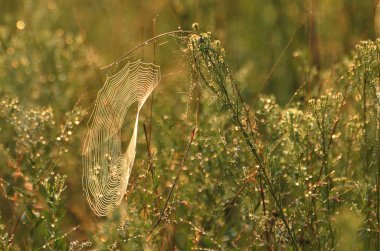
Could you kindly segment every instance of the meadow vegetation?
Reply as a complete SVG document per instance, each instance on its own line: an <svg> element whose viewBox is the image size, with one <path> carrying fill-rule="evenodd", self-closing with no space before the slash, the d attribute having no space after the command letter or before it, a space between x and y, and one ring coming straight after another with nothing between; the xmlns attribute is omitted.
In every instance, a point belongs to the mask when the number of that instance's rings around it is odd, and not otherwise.
<svg viewBox="0 0 380 251"><path fill-rule="evenodd" d="M278 1L236 1L234 8L227 2L216 6L218 1L163 1L153 7L147 4L67 2L49 0L6 3L0 17L0 247L4 250L328 250L380 250L380 39L376 39L376 9L374 4L358 5L356 1L341 3L294 1L293 5ZM123 203L107 217L96 217L86 203L82 187L82 152L89 119L97 93L110 73L109 63L115 62L116 57L120 65L140 59L161 66L162 80L141 111L135 162ZM134 115L132 111L127 114L122 135L124 150L131 135ZM335 20L340 31L333 31L326 20ZM262 11L262 16L253 24L252 17ZM64 15L74 8L73 20ZM243 31L238 29L242 24L252 24ZM169 27L170 20L177 22L179 27ZM275 26L277 30L269 32Z"/></svg>

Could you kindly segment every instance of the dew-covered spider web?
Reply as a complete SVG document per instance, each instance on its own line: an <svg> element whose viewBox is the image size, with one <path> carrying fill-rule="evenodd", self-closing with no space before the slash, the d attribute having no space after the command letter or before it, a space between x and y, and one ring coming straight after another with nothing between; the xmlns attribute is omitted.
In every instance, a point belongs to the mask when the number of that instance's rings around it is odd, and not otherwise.
<svg viewBox="0 0 380 251"><path fill-rule="evenodd" d="M134 62L129 62L114 74L107 77L103 86L98 92L94 107L88 125L88 129L83 151L83 187L88 203L96 215L101 216L106 216L121 203L126 191L136 152L136 145L139 114L143 105L160 80L160 67L153 64L144 63L139 60ZM125 120L132 120L135 119L133 132L127 148L124 153L121 148L121 132ZM127 113L135 102L137 105L137 112L135 117L126 117Z"/></svg>

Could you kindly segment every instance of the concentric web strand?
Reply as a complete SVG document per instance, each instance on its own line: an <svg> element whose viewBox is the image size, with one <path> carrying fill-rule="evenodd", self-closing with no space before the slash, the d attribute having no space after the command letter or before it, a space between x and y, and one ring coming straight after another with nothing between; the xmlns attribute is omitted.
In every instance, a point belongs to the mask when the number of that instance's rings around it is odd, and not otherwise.
<svg viewBox="0 0 380 251"><path fill-rule="evenodd" d="M160 80L160 67L153 64L142 63L140 60L135 62L128 62L123 68L113 75L108 76L103 86L98 92L94 108L88 126L88 130L83 151L83 188L89 204L94 213L99 216L104 216L108 214L121 203L125 193L134 161L136 150L136 144L138 125L139 113L143 105ZM121 131L126 115L128 111L134 103L137 103L137 112L135 120L133 132L128 147L123 154L121 147Z"/></svg>

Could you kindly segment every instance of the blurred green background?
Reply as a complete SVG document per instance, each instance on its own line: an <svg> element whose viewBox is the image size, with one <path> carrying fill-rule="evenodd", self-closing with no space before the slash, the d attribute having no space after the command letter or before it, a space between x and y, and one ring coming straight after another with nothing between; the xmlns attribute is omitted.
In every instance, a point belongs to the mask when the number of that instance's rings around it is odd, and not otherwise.
<svg viewBox="0 0 380 251"><path fill-rule="evenodd" d="M13 80L9 73L13 69L15 74L25 66L21 62L17 68L13 62L29 56L30 66L40 62L45 68L46 74L56 74L53 61L66 55L53 55L53 42L60 43L63 48L81 46L87 51L78 48L78 53L69 56L72 63L77 56L83 65L64 65L64 69L70 75L79 67L87 67L91 70L109 63L139 43L153 36L153 20L156 19L156 34L176 30L180 27L185 30L189 30L194 22L200 23L202 30L210 31L222 41L228 53L230 64L243 84L244 92L247 99L256 94L267 79L265 92L275 94L281 104L286 102L302 80L297 68L301 64L292 59L295 55L305 55L307 64L322 69L336 63L349 53L357 42L366 38L374 38L374 1L357 1L353 0L337 1L322 0L316 1L283 1L279 0L261 1L238 0L234 1L179 1L61 1L1 1L1 38L2 60L2 92L10 88L7 83L13 81L13 86L18 85L21 80L27 82L25 78ZM66 75L64 82L71 86L84 85L89 77L82 74L81 82ZM24 29L17 29L16 25L19 20L25 23ZM28 83L20 91L32 86ZM48 101L48 97L44 97L42 101ZM12 53L12 45L16 51ZM47 83L49 78L45 76Z"/></svg>

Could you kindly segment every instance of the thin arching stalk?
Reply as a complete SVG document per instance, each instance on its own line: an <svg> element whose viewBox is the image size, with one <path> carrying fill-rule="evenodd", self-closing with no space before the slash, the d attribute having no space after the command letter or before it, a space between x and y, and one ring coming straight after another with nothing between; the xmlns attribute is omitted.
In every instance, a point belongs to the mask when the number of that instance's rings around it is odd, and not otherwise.
<svg viewBox="0 0 380 251"><path fill-rule="evenodd" d="M186 30L179 30L175 31L172 31L163 33L155 36L141 43L132 49L125 53L113 62L101 68L103 70L108 69L128 59L131 54L132 53L142 47L147 45L152 42L157 41L157 39L168 36L180 34L199 34L198 32Z"/></svg>

